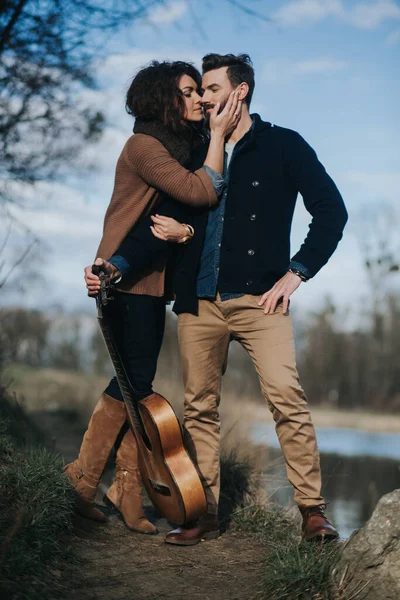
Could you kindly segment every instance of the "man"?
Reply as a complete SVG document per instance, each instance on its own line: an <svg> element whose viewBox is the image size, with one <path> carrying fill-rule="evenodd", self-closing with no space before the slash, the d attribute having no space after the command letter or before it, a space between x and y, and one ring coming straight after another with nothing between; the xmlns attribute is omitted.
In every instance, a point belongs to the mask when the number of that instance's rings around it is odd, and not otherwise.
<svg viewBox="0 0 400 600"><path fill-rule="evenodd" d="M196 210L191 217L196 234L177 262L174 288L176 295L174 310L178 315L178 330L185 388L184 434L188 449L202 477L208 502L207 514L200 520L170 532L166 537L166 542L179 545L192 545L218 535L218 522L220 430L219 413L221 378L231 336L241 343L252 359L258 374L263 394L275 420L277 433L285 460L288 478L294 488L294 497L303 517L303 537L308 540L316 538L335 538L339 535L323 514L325 503L321 493L321 472L315 433L305 395L300 385L296 368L292 327L288 310L290 297L299 285L315 275L329 259L341 238L348 216L340 194L312 149L298 133L263 121L258 115L250 115L249 108L254 88L254 73L249 56L208 54L203 60L203 105L206 115L219 101L222 109L232 91L236 89L243 103L241 119L226 144L225 190L218 206L211 210ZM299 191L312 218L307 236L299 251L290 260L290 229L297 196ZM111 260L124 273L132 264L128 243ZM132 244L140 245L140 238L145 239L147 261L151 255L147 222L136 229ZM153 248L158 248L161 240L156 240Z"/></svg>

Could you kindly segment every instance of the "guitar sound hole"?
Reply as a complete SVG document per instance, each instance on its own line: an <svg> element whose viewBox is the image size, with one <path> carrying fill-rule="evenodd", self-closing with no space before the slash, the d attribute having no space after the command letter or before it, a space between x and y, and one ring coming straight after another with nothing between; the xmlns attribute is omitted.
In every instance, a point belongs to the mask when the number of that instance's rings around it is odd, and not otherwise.
<svg viewBox="0 0 400 600"><path fill-rule="evenodd" d="M163 484L158 482L151 479L149 479L152 489L161 495L166 496L171 496L171 492L169 487Z"/></svg>

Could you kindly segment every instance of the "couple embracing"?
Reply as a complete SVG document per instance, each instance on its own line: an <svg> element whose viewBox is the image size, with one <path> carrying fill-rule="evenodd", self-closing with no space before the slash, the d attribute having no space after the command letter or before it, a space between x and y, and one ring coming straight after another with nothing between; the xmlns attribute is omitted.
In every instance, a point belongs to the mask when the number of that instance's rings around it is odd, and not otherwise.
<svg viewBox="0 0 400 600"><path fill-rule="evenodd" d="M114 191L105 216L103 234L95 261L103 265L115 287L112 311L113 329L130 379L139 399L150 397L164 331L166 299L171 291L175 300L185 390L183 431L185 444L201 478L207 499L207 511L198 521L185 524L167 534L166 543L188 546L218 536L220 428L219 413L221 381L231 338L236 339L250 355L259 376L262 392L272 413L295 500L303 517L303 539L336 538L338 533L325 517L318 448L310 411L297 373L289 305L291 294L326 265L341 238L348 217L341 195L309 144L297 132L268 123L249 110L254 87L254 71L249 56L209 54L203 58L203 76L190 64L183 62L152 63L137 74L128 90L125 107L135 119L134 129L117 162ZM154 525L147 520L143 511L136 439L126 423L127 415L117 380L113 378L94 409L77 460L64 468L75 487L78 512L91 519L105 520L94 501L98 483L116 439L121 440L116 454L116 476L104 499L118 509L128 529L148 534L158 533ZM290 229L298 192L311 216L309 231L299 250L290 257ZM99 292L99 280L89 267L85 268L85 279L90 295Z"/></svg>

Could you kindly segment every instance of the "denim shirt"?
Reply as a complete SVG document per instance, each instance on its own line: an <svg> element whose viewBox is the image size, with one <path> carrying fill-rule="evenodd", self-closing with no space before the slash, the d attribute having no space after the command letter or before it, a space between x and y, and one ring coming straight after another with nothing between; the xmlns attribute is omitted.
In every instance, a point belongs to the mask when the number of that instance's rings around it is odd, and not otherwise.
<svg viewBox="0 0 400 600"><path fill-rule="evenodd" d="M218 205L212 208L209 213L204 242L197 281L197 298L204 298L215 299L217 292L217 286L219 273L220 255L220 250L222 241L225 210L229 177L229 167L240 142L234 146L230 161L228 166L228 154L225 150L224 161L224 173L225 189ZM225 293L220 295L222 301L243 296L243 293Z"/></svg>

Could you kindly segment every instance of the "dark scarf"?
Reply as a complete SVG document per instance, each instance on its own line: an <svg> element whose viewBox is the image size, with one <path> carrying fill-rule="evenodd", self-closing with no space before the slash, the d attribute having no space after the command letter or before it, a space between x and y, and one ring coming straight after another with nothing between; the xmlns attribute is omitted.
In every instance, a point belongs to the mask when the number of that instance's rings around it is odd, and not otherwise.
<svg viewBox="0 0 400 600"><path fill-rule="evenodd" d="M158 121L150 121L138 118L137 118L134 125L133 131L135 134L139 133L149 135L155 138L162 143L171 155L174 158L182 165L186 165L189 161L191 156L192 146L190 139L178 135L172 132L162 123Z"/></svg>

